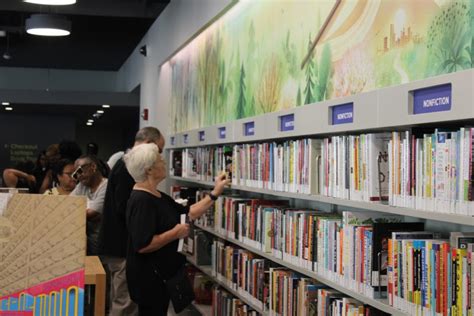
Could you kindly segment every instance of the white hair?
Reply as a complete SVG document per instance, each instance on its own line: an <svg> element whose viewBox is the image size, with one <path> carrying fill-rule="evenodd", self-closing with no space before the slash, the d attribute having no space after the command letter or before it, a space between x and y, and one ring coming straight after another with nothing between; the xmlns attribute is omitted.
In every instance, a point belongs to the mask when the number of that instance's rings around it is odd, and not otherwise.
<svg viewBox="0 0 474 316"><path fill-rule="evenodd" d="M136 182L142 182L146 180L146 171L153 166L157 159L159 155L159 150L156 144L152 143L145 144L141 144L135 146L126 153L123 158L127 169L130 174L135 181Z"/></svg>

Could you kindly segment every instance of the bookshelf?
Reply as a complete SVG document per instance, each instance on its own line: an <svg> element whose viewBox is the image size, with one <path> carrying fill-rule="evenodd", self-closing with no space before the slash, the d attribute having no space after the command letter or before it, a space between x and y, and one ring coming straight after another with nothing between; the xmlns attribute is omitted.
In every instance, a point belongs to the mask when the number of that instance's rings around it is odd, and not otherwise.
<svg viewBox="0 0 474 316"><path fill-rule="evenodd" d="M205 231L219 238L227 241L240 247L248 250L262 257L270 260L280 265L300 273L304 275L315 279L327 285L368 305L370 305L380 310L393 315L404 315L406 314L388 305L387 300L383 300L371 299L357 292L352 291L341 285L321 275L307 269L295 265L283 260L276 258L270 254L262 251L232 238L230 238L222 234L217 233L212 229L199 225L195 225L196 227ZM237 292L237 296L241 297Z"/></svg>
<svg viewBox="0 0 474 316"><path fill-rule="evenodd" d="M217 278L213 272L210 266L207 266L197 265L193 259L189 256L187 256L187 259L189 263L190 263L201 271L208 276L217 284L233 295L241 299L244 303L248 305L260 314L263 315L267 315L267 313L262 310L259 306L255 305L252 301L248 299L237 291L235 290L225 282Z"/></svg>
<svg viewBox="0 0 474 316"><path fill-rule="evenodd" d="M445 124L461 122L459 126L474 125L474 69L444 75L348 97L303 106L296 108L178 133L171 136L168 148L172 150L197 147L272 141L276 140L299 139L307 137L321 138L336 135L352 134L369 132L398 131L415 127L434 126L441 127ZM297 200L317 202L332 205L337 211L345 208L418 218L437 223L447 230L460 229L464 231L474 231L474 216L420 210L406 207L342 199L319 195L292 193L237 185L233 185L230 189L244 193L255 193ZM293 264L208 228L197 225L195 226L217 237L285 267L321 282L361 302L393 315L406 315L406 313L389 305L388 300L373 299L336 282L326 276ZM426 89L435 89L439 87L449 87L450 110L416 113L414 97L418 91ZM352 104L351 115L353 119L350 123L334 124L333 115L335 107ZM251 303L212 274L209 267L197 267L230 292L255 308ZM169 178L177 182L192 183L201 186L213 186L213 182L175 176ZM294 127L287 130L281 125L289 116ZM260 309L256 309L260 313L265 314Z"/></svg>
<svg viewBox="0 0 474 316"><path fill-rule="evenodd" d="M230 189L245 192L251 192L288 198L318 202L320 202L337 206L346 207L389 214L406 216L449 223L474 226L474 217L456 214L438 213L429 211L417 210L413 209L366 202L355 201L329 197L323 196L275 191L266 189L250 188L239 185L232 185ZM169 177L174 180L197 184L198 185L211 187L215 184L211 182L179 177Z"/></svg>

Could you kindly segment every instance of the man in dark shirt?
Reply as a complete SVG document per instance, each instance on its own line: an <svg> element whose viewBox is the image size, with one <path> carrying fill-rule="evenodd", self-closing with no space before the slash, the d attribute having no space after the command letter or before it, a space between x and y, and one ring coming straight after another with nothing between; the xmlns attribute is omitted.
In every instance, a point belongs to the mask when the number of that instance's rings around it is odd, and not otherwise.
<svg viewBox="0 0 474 316"><path fill-rule="evenodd" d="M129 297L125 272L126 270L126 259L128 238L128 234L126 226L126 208L129 197L135 182L128 172L123 159L119 159L110 172L104 204L102 223L99 236L101 260L106 265L110 276L109 315L114 316L125 315L123 316L138 315L138 309ZM146 127L139 130L136 135L134 146L145 143L155 143L158 147L161 153L163 149L165 142L164 138L158 129L151 127Z"/></svg>

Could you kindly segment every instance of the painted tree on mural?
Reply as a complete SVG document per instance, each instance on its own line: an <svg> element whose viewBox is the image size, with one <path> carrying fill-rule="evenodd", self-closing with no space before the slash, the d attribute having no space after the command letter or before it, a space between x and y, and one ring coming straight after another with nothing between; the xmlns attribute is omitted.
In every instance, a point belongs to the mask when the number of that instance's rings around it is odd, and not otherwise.
<svg viewBox="0 0 474 316"><path fill-rule="evenodd" d="M223 110L224 102L219 102L219 89L221 85L220 81L223 77L222 72L226 71L222 66L223 57L222 50L223 41L220 32L218 31L208 34L208 35L199 54L199 59L197 64L199 97L200 104L199 119L200 125L209 125L216 122L216 119Z"/></svg>
<svg viewBox="0 0 474 316"><path fill-rule="evenodd" d="M301 106L302 104L302 100L301 89L298 85L298 88L296 102L296 106Z"/></svg>
<svg viewBox="0 0 474 316"><path fill-rule="evenodd" d="M434 67L427 70L429 74L437 74L456 71L469 68L471 67L471 46L472 36L469 28L471 21L470 11L465 2L454 1L447 4L438 15L434 17L428 30L428 37L427 46L432 63Z"/></svg>
<svg viewBox="0 0 474 316"><path fill-rule="evenodd" d="M280 62L276 56L273 54L264 67L263 73L261 75L261 79L260 84L256 92L257 104L261 113L268 113L276 111L278 108L278 102L280 98L281 90L281 83L282 79L281 74L281 66Z"/></svg>
<svg viewBox="0 0 474 316"><path fill-rule="evenodd" d="M244 65L242 64L240 73L239 86L238 99L236 107L236 119L244 118L245 116L246 101L245 98L246 89L245 80L245 72Z"/></svg>
<svg viewBox="0 0 474 316"><path fill-rule="evenodd" d="M297 63L296 50L294 43L292 43L290 30L288 30L286 36L283 47L283 53L287 64L287 68L289 73L292 77L297 77L299 73L299 68Z"/></svg>
<svg viewBox="0 0 474 316"><path fill-rule="evenodd" d="M323 48L319 65L318 80L318 88L317 101L328 99L329 97L328 93L330 80L332 69L331 51L329 45L325 44Z"/></svg>

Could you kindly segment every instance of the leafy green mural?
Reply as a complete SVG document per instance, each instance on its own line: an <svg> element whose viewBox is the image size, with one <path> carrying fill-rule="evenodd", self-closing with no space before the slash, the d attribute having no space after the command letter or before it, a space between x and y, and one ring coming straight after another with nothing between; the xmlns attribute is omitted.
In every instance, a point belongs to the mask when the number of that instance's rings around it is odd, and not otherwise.
<svg viewBox="0 0 474 316"><path fill-rule="evenodd" d="M317 102L417 80L436 75L471 68L473 64L474 18L472 10L474 0L435 0L413 1L397 0L385 1L381 0L359 1L344 0L316 1L276 1L254 0L240 2L231 9L232 13L224 16L204 31L165 65L171 70L161 74L169 74L171 111L171 130L177 132L309 104L318 107ZM338 4L337 10L332 9Z"/></svg>

